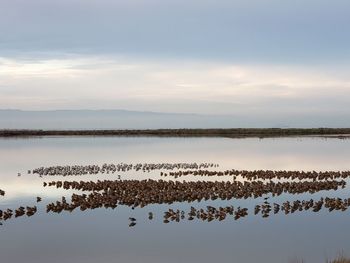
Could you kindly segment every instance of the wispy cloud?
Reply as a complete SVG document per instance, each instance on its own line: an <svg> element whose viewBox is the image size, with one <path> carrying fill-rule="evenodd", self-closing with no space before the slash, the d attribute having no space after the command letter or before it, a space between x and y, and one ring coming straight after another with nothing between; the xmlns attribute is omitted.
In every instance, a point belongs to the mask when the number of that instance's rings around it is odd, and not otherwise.
<svg viewBox="0 0 350 263"><path fill-rule="evenodd" d="M145 60L121 57L85 56L72 56L72 57L24 60L13 58L0 58L0 104L5 108L37 109L76 108L120 108L140 110L151 110L169 112L184 112L226 114L252 114L256 112L271 112L290 113L304 111L311 109L318 111L348 111L345 106L350 99L350 78L347 73L349 68L343 66L336 70L332 67L327 67L266 64L233 64L201 61L157 60Z"/></svg>

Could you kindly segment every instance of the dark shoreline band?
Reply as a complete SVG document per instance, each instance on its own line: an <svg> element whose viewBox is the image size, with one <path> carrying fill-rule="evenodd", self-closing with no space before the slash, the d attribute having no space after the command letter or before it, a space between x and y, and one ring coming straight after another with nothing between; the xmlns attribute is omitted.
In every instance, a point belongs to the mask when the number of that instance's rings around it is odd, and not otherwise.
<svg viewBox="0 0 350 263"><path fill-rule="evenodd" d="M134 130L130 129L118 130L45 130L38 129L36 130L28 129L0 129L0 137L19 137L54 136L148 136L171 137L224 137L233 138L256 137L276 137L299 136L318 136L325 137L346 138L350 137L350 128L307 128L303 129L297 128L234 128L230 129L154 129Z"/></svg>

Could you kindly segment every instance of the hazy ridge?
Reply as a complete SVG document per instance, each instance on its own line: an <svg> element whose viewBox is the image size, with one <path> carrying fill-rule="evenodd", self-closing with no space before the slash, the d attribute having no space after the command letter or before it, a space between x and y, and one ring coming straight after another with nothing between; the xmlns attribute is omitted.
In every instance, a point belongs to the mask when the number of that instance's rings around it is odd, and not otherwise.
<svg viewBox="0 0 350 263"><path fill-rule="evenodd" d="M305 115L301 116L284 116L277 118L276 116L256 115L248 115L244 116L240 115L211 115L197 114L175 113L167 113L140 111L116 110L60 110L38 111L10 110L4 109L0 111L0 129L49 129L53 130L92 129L162 129L201 128L207 129L214 128L316 128L320 127L339 128L345 128L350 126L345 123L346 116L337 116L331 119L320 116Z"/></svg>
<svg viewBox="0 0 350 263"><path fill-rule="evenodd" d="M1 110L0 111L0 128L3 129L91 129L146 129L169 128L213 128L220 127L227 128L234 125L234 118L230 116L215 116L191 114L163 113L120 110L66 110L44 111Z"/></svg>

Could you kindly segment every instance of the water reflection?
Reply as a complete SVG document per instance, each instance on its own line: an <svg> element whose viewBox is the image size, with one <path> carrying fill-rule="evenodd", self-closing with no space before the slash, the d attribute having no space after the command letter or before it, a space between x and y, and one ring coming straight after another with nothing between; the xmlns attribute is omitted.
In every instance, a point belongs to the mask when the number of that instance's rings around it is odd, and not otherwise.
<svg viewBox="0 0 350 263"><path fill-rule="evenodd" d="M151 182L153 186L149 185L141 187L141 193L136 194L129 190L133 188L139 189L138 184L135 188L135 182L125 181L107 181L94 183L92 182L50 182L48 186L62 187L66 190L72 188L85 191L94 191L90 195L82 194L83 195L73 194L71 199L71 203L67 202L66 197L63 196L60 201L48 204L46 207L46 212L60 213L65 210L71 212L78 208L82 211L89 209L106 208L115 209L118 205L131 206L133 209L139 206L142 208L150 204L171 204L175 202L184 202L193 203L194 200L201 202L203 197L198 198L199 194L195 190L195 199L190 199L183 198L180 200L177 198L162 200L161 195L153 185L160 182L148 180L141 183ZM327 197L314 201L314 199L304 200L286 201L281 204L274 202L272 204L268 201L269 197L264 197L264 203L255 205L254 210L254 215L260 214L264 218L269 217L271 212L275 215L282 211L285 215L292 214L297 211L309 211L318 212L324 207L331 211L346 211L350 205L350 198L333 198ZM235 209L233 205L217 208L209 205L204 209L197 209L191 205L189 213L182 210L176 210L169 208L164 214L164 223L175 222L179 222L184 219L191 221L196 218L200 220L210 222L214 220L222 221L231 216L235 220L248 216L248 208L239 206ZM26 215L29 217L33 216L37 211L37 206L22 206L14 210L8 208L4 211L0 210L0 222L10 219L14 216L16 218ZM206 182L205 190L210 192L211 189L220 190L220 185L227 187L223 190L229 191L228 182L213 186L211 183ZM231 200L233 196L229 197L225 194L216 196L209 192L209 197L203 199L208 200L216 200L218 196L222 200ZM175 189L168 186L170 185L177 185L176 190L180 190L179 183L167 182L162 182L168 184L166 188L170 193ZM136 218L130 217L129 227L134 227L136 224ZM314 186L318 182L303 182L310 186L316 191ZM151 188L153 194L157 195L156 200L148 195ZM148 212L148 219L152 220L154 216L152 212ZM117 192L127 194L127 196L117 196ZM37 197L36 202L42 202L41 197ZM121 184L123 189L118 189L118 184ZM255 192L254 188L249 187L244 190L250 189ZM102 194L95 192L104 190ZM182 191L179 196L184 196ZM263 194L271 193L267 191ZM260 191L258 196L262 196ZM141 200L137 196L142 196ZM199 184L196 181L195 185Z"/></svg>
<svg viewBox="0 0 350 263"><path fill-rule="evenodd" d="M69 203L64 195L60 200L46 205L46 212L60 213L64 211L72 212L78 208L82 211L99 208L115 208L120 205L132 207L133 210L138 207L142 208L152 204L172 204L176 202L185 202L190 203L195 201L199 202L218 199L222 200L258 198L269 194L274 197L283 194L315 193L321 191L337 190L339 188L345 188L347 183L343 180L327 180L340 173L328 172L329 178L322 173L322 177L325 181L317 180L309 181L265 182L257 180L251 181L217 181L213 182L207 181L170 181L148 179L144 180L119 180L113 181L109 180L87 181L60 181L44 182L42 187L51 187L62 188L66 190L77 190L81 192L90 192L90 194L82 193L73 193ZM235 220L248 215L248 208L238 208L237 212L231 205L230 209L210 209L207 213L201 210L197 213L197 218L212 220L217 217L220 221L225 219L227 213L234 215ZM317 202L295 201L291 207L289 201L283 204L281 208L287 214L294 211L312 208L315 213L320 210L324 202L323 198ZM37 213L37 207L21 206L13 211L12 209L0 210L0 220L7 220L13 217L17 218L25 215L29 217ZM343 202L341 198L333 199L327 197L325 201L327 206L333 209L345 211L348 206L348 198ZM270 204L266 201L269 197L265 197L265 204L255 206L254 215L260 212L267 218L272 209ZM63 171L61 167L40 168L39 176L48 174L55 175L54 171L64 172L72 170L66 165ZM176 213L170 209L164 222L168 223L169 219L179 221L180 217L179 209ZM274 203L275 214L279 211L280 205ZM124 172L140 166L130 165ZM135 226L137 222L133 219L128 226ZM95 166L88 166L90 172L95 170ZM174 165L166 165L167 169L173 169ZM193 209L188 220L193 220ZM189 168L188 164L181 164L183 168ZM37 196L35 201L40 202L42 198ZM272 171L272 174L279 175L282 173ZM292 175L287 170L284 175ZM181 210L181 220L185 217ZM320 177L316 172L314 178ZM114 172L119 169L113 166ZM151 167L146 163L143 167ZM312 174L305 171L306 175ZM223 174L216 171L215 174ZM247 174L255 174L248 171ZM80 167L77 171L82 171ZM200 166L196 166L198 170Z"/></svg>
<svg viewBox="0 0 350 263"><path fill-rule="evenodd" d="M345 229L349 228L349 208L348 189L349 178L344 174L326 175L327 171L349 171L350 141L326 140L312 138L260 139L235 140L222 138L44 138L38 139L0 140L0 188L5 192L5 196L0 196L0 209L6 211L8 207L13 210L12 220L2 221L4 225L0 227L0 248L1 260L8 263L25 261L29 263L50 263L137 262L189 262L199 263L216 261L249 263L288 262L288 258L299 257L310 263L324 262L325 255L331 259L341 250L350 251L350 239ZM63 177L65 181L114 182L151 180L168 182L173 181L175 185L190 182L203 186L207 183L214 184L212 193L219 196L215 199L192 199L176 196L180 200L172 203L161 203L154 200L142 208L134 205L136 200L144 200L157 196L150 194L144 199L133 197L131 206L120 204L114 209L104 206L82 211L80 206L70 213L64 210L60 213L46 212L47 206L57 202L71 204L73 194L78 196L95 194L91 191L43 186L53 180L61 181L62 177L41 177L26 172L41 167L75 165L133 163L204 163L209 161L220 166L199 169L203 171L215 171L225 173L219 176L185 175L184 171L175 178L174 170L131 171ZM271 190L255 197L229 199L219 197L220 191L215 190L215 181L235 186L248 180L246 187L254 188L253 183L260 180L262 189L275 189L278 181L286 192L273 196ZM22 206L27 213L27 207L36 207L38 212L29 218L26 213L16 218L14 212ZM270 171L277 171L310 171L301 178L296 172L292 172L294 177L286 178ZM324 172L317 175L315 182L327 182L315 192L312 184L303 184L314 180L314 170ZM238 171L249 171L236 176L224 175L233 168ZM308 191L293 194L290 190L304 188ZM235 214L238 210L243 215L235 220ZM98 191L99 194L108 193L111 189ZM297 183L291 188L284 183ZM172 216L163 222L170 211ZM208 189L203 188L203 195ZM318 210L321 199L322 207Z"/></svg>
<svg viewBox="0 0 350 263"><path fill-rule="evenodd" d="M298 212L311 210L313 212L318 213L324 206L329 212L336 211L346 211L350 205L350 198L343 199L341 198L331 198L327 197L314 201L313 199L307 200L303 200L287 201L281 204L275 203L271 204L267 201L267 197L262 204L255 205L254 211L254 215L260 215L264 218L270 217L272 210L274 215L282 212L286 215ZM164 223L175 222L179 222L182 220L187 220L191 221L195 219L210 222L214 220L221 221L230 218L236 220L249 215L248 208L237 207L231 206L221 207L206 206L205 208L196 208L191 206L189 213L183 210L175 209L168 209L168 211L164 212Z"/></svg>
<svg viewBox="0 0 350 263"><path fill-rule="evenodd" d="M261 181L246 182L234 181L220 181L212 182L198 181L194 182L190 181L175 181L153 180L149 179L147 180L132 180L112 181L108 180L95 182L89 181L55 181L47 183L45 181L44 186L54 186L57 188L71 189L92 192L89 194L79 194L73 193L70 204L66 202L57 202L48 206L48 211L60 212L65 209L71 211L79 207L83 210L101 207L109 207L114 208L118 205L126 205L132 207L144 207L151 204L171 204L175 202L197 202L220 199L223 200L257 198L267 194L274 196L278 196L284 193L295 194L299 194L307 192L312 193L324 190L337 190L338 188L345 188L346 184L344 180L338 181L334 180L330 181L302 182L271 182L265 183Z"/></svg>

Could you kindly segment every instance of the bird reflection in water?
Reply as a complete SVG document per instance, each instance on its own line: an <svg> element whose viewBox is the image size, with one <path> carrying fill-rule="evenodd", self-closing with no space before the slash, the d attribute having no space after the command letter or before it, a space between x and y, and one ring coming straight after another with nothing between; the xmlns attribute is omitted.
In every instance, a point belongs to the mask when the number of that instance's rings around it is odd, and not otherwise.
<svg viewBox="0 0 350 263"><path fill-rule="evenodd" d="M257 170L251 171L234 169L222 171L212 170L220 165L209 163L178 163L172 164L168 163L150 164L121 164L86 165L40 167L33 170L28 170L28 174L37 174L41 176L61 176L123 172L134 170L146 173L156 170L160 170L160 176L178 178L184 176L232 176L233 181L192 181L154 180L150 179L144 180L121 180L121 174L117 174L119 180L89 181L60 181L44 182L43 187L53 187L79 191L71 195L69 203L65 196L55 202L46 205L46 212L60 213L64 211L73 212L76 208L82 211L100 208L116 208L120 205L134 208L138 207L142 208L152 204L166 204L200 202L216 200L246 199L250 198L255 199L263 197L264 195L279 196L285 193L291 194L314 193L321 191L337 190L346 187L346 183L343 179L350 177L350 171L339 172L335 171L318 172L312 171L283 171ZM263 203L256 204L251 214L260 215L264 218L283 212L285 215L310 210L317 213L323 208L333 211L346 211L350 205L350 199L322 197L318 200L302 200L288 201L281 203L269 203L269 197L265 197ZM201 208L191 207L189 211L170 208L164 212L163 219L164 223L199 220L208 222L224 220L230 218L236 220L248 216L249 208L229 205L220 207L208 206ZM30 217L37 213L37 206L21 206L15 209L8 208L0 211L0 223L9 219L25 216ZM129 227L134 227L138 223L135 217L129 217ZM154 212L148 212L148 220L154 220ZM5 196L5 191L0 189L0 196ZM35 202L42 202L42 198L38 196ZM247 181L235 180L239 177ZM275 180L285 180L280 182Z"/></svg>

